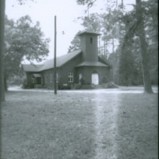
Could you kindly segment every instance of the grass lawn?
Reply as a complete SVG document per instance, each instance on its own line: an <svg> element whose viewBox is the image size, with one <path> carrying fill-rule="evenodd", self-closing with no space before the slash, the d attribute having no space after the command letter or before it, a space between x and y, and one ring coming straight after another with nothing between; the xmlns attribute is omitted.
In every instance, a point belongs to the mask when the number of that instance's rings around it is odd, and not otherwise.
<svg viewBox="0 0 159 159"><path fill-rule="evenodd" d="M6 96L6 102L3 103L2 108L2 121L1 132L2 144L1 142L2 150L1 159L157 159L158 123L158 111L157 94L147 95L149 94L133 93L126 94L120 93L107 93L93 90L80 92L76 91L59 91L57 95L54 95L53 92L42 92L20 91L9 91Z"/></svg>
<svg viewBox="0 0 159 159"><path fill-rule="evenodd" d="M118 157L120 159L157 159L158 157L158 100L156 95L140 94L130 94L125 96L121 96L121 101L122 101L119 107L118 118L118 123L117 121L118 129L118 134L116 138L117 144L118 146L119 144Z"/></svg>

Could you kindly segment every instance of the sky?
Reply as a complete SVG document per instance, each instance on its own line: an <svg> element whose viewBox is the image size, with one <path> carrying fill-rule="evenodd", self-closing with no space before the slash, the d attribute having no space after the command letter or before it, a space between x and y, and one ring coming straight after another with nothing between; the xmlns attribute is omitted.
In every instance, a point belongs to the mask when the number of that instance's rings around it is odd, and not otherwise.
<svg viewBox="0 0 159 159"><path fill-rule="evenodd" d="M86 7L77 4L76 0L34 0L34 2L33 2L29 0L24 4L26 5L18 5L17 0L6 0L6 8L5 12L9 19L13 19L16 20L23 16L27 15L31 15L30 16L33 21L34 22L39 21L41 29L44 33L45 37L50 39L49 50L49 54L48 59L53 57L54 51L54 17L56 14L57 20L57 56L60 56L66 54L70 45L70 43L74 37L76 33L80 30L84 30L84 29L80 23L81 23L77 18L81 16L82 16L86 15L85 11ZM93 7L93 8L90 9L90 13L93 12L101 12L105 9L103 3L104 0L98 0ZM134 3L135 0L124 0L129 4ZM120 0L118 0L118 3L120 3Z"/></svg>

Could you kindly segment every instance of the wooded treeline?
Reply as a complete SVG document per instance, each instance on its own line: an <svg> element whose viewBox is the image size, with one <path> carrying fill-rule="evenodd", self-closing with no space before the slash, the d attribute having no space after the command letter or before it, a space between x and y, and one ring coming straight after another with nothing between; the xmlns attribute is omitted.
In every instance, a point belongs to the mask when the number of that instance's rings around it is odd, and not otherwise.
<svg viewBox="0 0 159 159"><path fill-rule="evenodd" d="M111 78L116 84L128 86L129 85L144 85L145 89L145 92L152 92L151 84L156 85L158 84L158 4L157 0L152 1L150 0L146 1L136 0L136 4L132 4L133 8L131 11L126 11L125 7L124 0L119 4L117 0L109 1L105 0L106 9L104 13L94 13L88 14L83 17L79 17L85 29L89 31L101 32L99 47L99 55L106 57L105 59L110 63L111 67ZM98 0L77 0L78 4L86 5L88 9L97 3L98 3ZM71 44L69 51L79 48L79 40L76 35Z"/></svg>

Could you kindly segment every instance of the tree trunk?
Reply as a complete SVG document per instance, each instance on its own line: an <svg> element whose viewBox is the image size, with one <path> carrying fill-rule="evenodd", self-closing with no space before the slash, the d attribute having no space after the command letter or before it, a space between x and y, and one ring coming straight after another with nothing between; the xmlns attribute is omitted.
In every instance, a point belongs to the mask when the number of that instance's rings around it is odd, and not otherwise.
<svg viewBox="0 0 159 159"><path fill-rule="evenodd" d="M4 43L4 23L5 7L5 0L0 0L0 102L4 101L5 99L4 83L4 79L3 68L3 59Z"/></svg>
<svg viewBox="0 0 159 159"><path fill-rule="evenodd" d="M136 9L137 21L140 25L138 27L138 33L140 41L141 49L142 63L143 75L144 91L147 93L152 93L151 81L150 76L149 65L148 67L149 63L148 50L148 46L146 40L145 32L144 28L143 11L141 4L141 0L136 0Z"/></svg>

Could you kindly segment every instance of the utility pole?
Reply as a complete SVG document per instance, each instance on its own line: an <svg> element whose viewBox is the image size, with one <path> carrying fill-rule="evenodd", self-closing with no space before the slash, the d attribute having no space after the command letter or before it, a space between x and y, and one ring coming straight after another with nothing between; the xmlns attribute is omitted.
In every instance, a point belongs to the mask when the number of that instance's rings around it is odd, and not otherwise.
<svg viewBox="0 0 159 159"><path fill-rule="evenodd" d="M57 79L56 74L56 44L57 40L56 35L57 37L56 24L56 16L54 16L54 70L53 68L54 72L54 94L57 94L57 82L56 79L57 81L56 77Z"/></svg>
<svg viewBox="0 0 159 159"><path fill-rule="evenodd" d="M4 45L4 25L5 9L5 0L0 0L0 103L5 100L5 96L4 83L4 72L3 68L4 69L3 65L3 61Z"/></svg>
<svg viewBox="0 0 159 159"><path fill-rule="evenodd" d="M100 48L101 50L100 46L101 48L100 43L100 34L98 37L98 54L102 53L101 52L101 51Z"/></svg>

